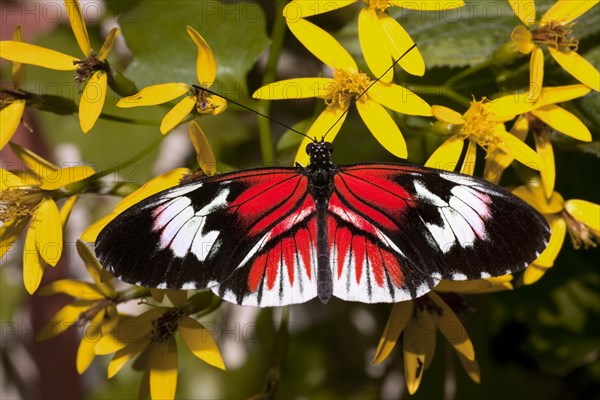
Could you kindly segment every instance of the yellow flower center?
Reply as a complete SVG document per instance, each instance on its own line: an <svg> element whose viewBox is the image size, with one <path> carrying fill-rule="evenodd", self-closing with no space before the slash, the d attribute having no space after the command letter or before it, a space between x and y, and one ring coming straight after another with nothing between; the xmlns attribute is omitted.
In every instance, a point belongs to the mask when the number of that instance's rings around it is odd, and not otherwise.
<svg viewBox="0 0 600 400"><path fill-rule="evenodd" d="M108 71L108 67L107 63L99 60L96 55L92 54L87 59L73 62L77 67L75 78L75 80L79 86L80 85L87 81L95 72L101 70Z"/></svg>
<svg viewBox="0 0 600 400"><path fill-rule="evenodd" d="M499 122L492 120L493 114L484 105L489 101L485 96L479 101L475 101L471 102L471 106L463 116L465 123L460 132L464 138L470 137L477 141L480 146L487 149L488 145L497 144L501 142L501 138L497 136L495 129Z"/></svg>
<svg viewBox="0 0 600 400"><path fill-rule="evenodd" d="M10 188L0 192L0 222L5 223L21 218L33 216L35 209L43 198L41 190L27 187L29 188Z"/></svg>
<svg viewBox="0 0 600 400"><path fill-rule="evenodd" d="M333 78L334 82L330 85L328 93L325 98L325 103L329 106L338 107L345 109L349 107L352 100L365 92L369 86L371 81L369 77L364 73L358 72L352 74L342 70L336 69L333 73Z"/></svg>
<svg viewBox="0 0 600 400"><path fill-rule="evenodd" d="M391 7L391 4L386 0L363 0L363 1L368 7L377 11L379 11L384 12L387 8Z"/></svg>
<svg viewBox="0 0 600 400"><path fill-rule="evenodd" d="M591 229L585 224L575 218L564 209L561 214L565 221L569 235L571 238L574 249L580 249L582 246L586 249L593 247L595 248L600 241L598 233Z"/></svg>
<svg viewBox="0 0 600 400"><path fill-rule="evenodd" d="M206 114L217 115L223 113L227 108L227 101L221 97L220 97L194 86L193 91L196 98L196 108L199 114Z"/></svg>
<svg viewBox="0 0 600 400"><path fill-rule="evenodd" d="M174 335L177 330L178 323L181 317L185 316L185 312L179 309L171 308L165 312L162 316L153 320L152 323L153 328L151 332L151 341L155 343L162 343L169 339L170 337Z"/></svg>
<svg viewBox="0 0 600 400"><path fill-rule="evenodd" d="M571 36L573 27L576 23L562 24L557 21L550 21L547 23L540 26L532 31L532 38L533 42L539 45L544 45L560 51L577 51L578 47L578 40Z"/></svg>

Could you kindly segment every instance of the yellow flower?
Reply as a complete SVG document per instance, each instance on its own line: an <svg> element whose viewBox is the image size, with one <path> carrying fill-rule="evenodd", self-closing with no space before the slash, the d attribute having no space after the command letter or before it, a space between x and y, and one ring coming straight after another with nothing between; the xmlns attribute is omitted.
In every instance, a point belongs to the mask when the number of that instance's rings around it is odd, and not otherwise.
<svg viewBox="0 0 600 400"><path fill-rule="evenodd" d="M281 81L269 84L259 89L253 94L254 98L273 100L277 99L306 98L315 97L324 99L326 107L308 131L307 136L319 140L327 133L326 139L331 142L337 134L345 118L349 106L354 102L361 117L376 139L389 151L398 157L407 158L407 149L403 136L392 118L383 106L402 113L413 115L431 116L430 106L421 98L409 90L395 84L373 81L364 73L360 72L350 54L329 34L315 25L303 19L292 21L288 21L289 28L304 46L325 64L333 69L333 78L300 78ZM306 145L312 140L305 138L300 147L295 160L305 166L308 161L308 156L305 152Z"/></svg>
<svg viewBox="0 0 600 400"><path fill-rule="evenodd" d="M464 326L447 301L452 300L453 307L468 308L465 302L454 293L470 294L477 293L487 293L512 289L512 275L468 281L450 281L442 280L433 291L422 297L411 301L396 303L393 307L378 346L373 362L378 365L390 355L403 332L403 345L404 367L407 389L410 394L415 394L420 384L424 370L428 369L433 359L436 341L436 327L454 348L464 369L472 380L479 384L480 378L480 369L475 357L474 347Z"/></svg>
<svg viewBox="0 0 600 400"><path fill-rule="evenodd" d="M44 270L48 265L55 266L62 255L62 230L78 197L73 195L67 199L59 212L55 199L66 196L61 188L91 176L94 172L93 168L86 166L59 168L28 150L11 143L12 149L29 169L28 171L18 171L10 172L0 168L0 223L0 258L4 255L16 240L29 221L32 220L25 240L23 258L23 276L25 288L32 294L39 286Z"/></svg>
<svg viewBox="0 0 600 400"><path fill-rule="evenodd" d="M466 173L472 173L476 158L476 144L485 149L488 153L498 148L515 158L520 162L538 171L543 164L538 154L515 136L506 131L502 116L498 116L489 105L495 104L484 97L479 101L472 101L469 109L462 115L446 107L434 105L432 109L433 115L439 121L438 125L445 134L453 135L441 145L430 157L425 165L431 167L453 171L461 155L465 139L468 143L466 159L468 162L461 172ZM524 104L521 108L524 112L528 110Z"/></svg>
<svg viewBox="0 0 600 400"><path fill-rule="evenodd" d="M185 291L180 291L184 296L169 296L175 307L156 307L138 316L120 321L112 333L103 337L97 344L95 350L97 355L101 355L115 353L108 367L108 377L111 378L119 372L128 360L139 354L134 366L145 371L143 382L149 384L150 397L154 399L171 399L175 397L178 368L177 346L174 333L179 332L181 338L188 348L194 355L210 365L225 370L224 364L214 338L206 328L196 320L188 316L184 306L186 300Z"/></svg>
<svg viewBox="0 0 600 400"><path fill-rule="evenodd" d="M116 305L120 300L118 294L110 281L104 282L102 278L106 274L88 246L79 240L76 245L78 254L84 262L86 268L94 283L68 279L57 280L39 290L39 294L43 296L62 293L77 299L61 309L37 335L38 340L48 340L63 332L71 326L79 323L85 324L77 355L77 371L81 374L89 367L95 355L94 348L100 337L108 333L116 325L118 316Z"/></svg>
<svg viewBox="0 0 600 400"><path fill-rule="evenodd" d="M92 129L101 113L105 101L107 90L107 75L110 67L106 59L112 49L119 32L118 28L113 28L106 38L98 54L94 53L91 48L81 9L77 0L65 0L65 4L76 40L85 58L81 59L59 52L19 41L0 41L0 57L19 63L34 65L50 69L68 71L76 70L75 81L80 85L86 82L80 99L79 110L79 120L82 131L86 134Z"/></svg>
<svg viewBox="0 0 600 400"><path fill-rule="evenodd" d="M530 100L528 93L505 96L495 100L490 107L503 120L512 119L519 115L510 132L520 140L524 141L530 131L533 135L537 152L543 163L540 172L545 195L549 198L554 190L555 178L555 168L554 155L549 134L550 128L563 133L575 139L587 142L593 140L590 131L578 117L556 104L587 95L592 90L583 84L575 85L543 88L539 99L536 103ZM494 184L499 182L503 172L512 162L514 158L498 148L488 153L483 177Z"/></svg>
<svg viewBox="0 0 600 400"><path fill-rule="evenodd" d="M8 143L17 129L22 117L26 103L26 94L20 91L21 86L24 81L25 70L24 65L16 62L12 65L11 73L14 89L4 89L0 90L0 150ZM23 37L21 26L18 24L13 33L13 41L17 42L21 42Z"/></svg>
<svg viewBox="0 0 600 400"><path fill-rule="evenodd" d="M565 201L559 193L553 192L551 196L547 197L538 179L531 179L526 185L515 188L513 193L531 205L545 217L551 227L551 236L547 247L540 255L524 272L523 283L528 285L536 282L551 268L562 247L567 231L571 237L574 248L578 250L581 246L585 248L596 247L600 239L600 206L584 200L573 199Z"/></svg>
<svg viewBox="0 0 600 400"><path fill-rule="evenodd" d="M572 29L579 17L597 4L599 0L585 1L559 0L544 14L538 24L534 26L536 16L533 0L528 1L510 1L518 17L526 26L520 25L514 29L511 36L513 42L521 53L526 54L531 53L530 70L530 98L537 99L540 95L544 73L544 58L542 50L542 46L546 47L553 58L560 66L577 80L595 90L600 92L600 74L594 66L577 53L578 45L578 40L572 36Z"/></svg>
<svg viewBox="0 0 600 400"><path fill-rule="evenodd" d="M143 89L137 94L123 98L116 105L123 108L143 106L152 106L168 102L185 94L184 98L166 114L161 123L160 132L166 134L179 124L195 107L198 113L205 114L217 115L225 111L227 104L226 100L201 89L211 87L216 77L216 62L212 51L202 36L191 27L187 25L187 31L198 50L196 66L197 76L200 87L183 83L169 83L150 86Z"/></svg>
<svg viewBox="0 0 600 400"><path fill-rule="evenodd" d="M359 13L358 22L359 40L366 63L373 74L381 78L382 82L391 82L393 77L393 70L389 68L395 60L399 59L414 43L410 36L398 22L386 13L387 9L391 7L400 7L417 10L445 10L464 6L464 1L408 2L404 1L364 0L364 6ZM360 2L357 0L343 1L313 2L302 0L294 0L287 4L283 12L288 24L293 24L300 18L304 18L342 8ZM425 69L425 63L419 51L415 48L400 59L399 64L405 71L413 75L423 76Z"/></svg>

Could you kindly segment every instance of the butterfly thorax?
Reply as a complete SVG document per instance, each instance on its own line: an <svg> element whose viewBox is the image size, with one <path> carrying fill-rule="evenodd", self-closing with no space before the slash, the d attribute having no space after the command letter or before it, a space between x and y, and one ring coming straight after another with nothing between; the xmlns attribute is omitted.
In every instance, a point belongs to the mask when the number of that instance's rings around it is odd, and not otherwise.
<svg viewBox="0 0 600 400"><path fill-rule="evenodd" d="M338 172L331 160L331 155L333 151L332 143L326 142L316 142L308 145L306 150L310 157L310 161L308 165L305 169L305 173L309 178L309 191L317 203L326 203L334 190L333 177Z"/></svg>

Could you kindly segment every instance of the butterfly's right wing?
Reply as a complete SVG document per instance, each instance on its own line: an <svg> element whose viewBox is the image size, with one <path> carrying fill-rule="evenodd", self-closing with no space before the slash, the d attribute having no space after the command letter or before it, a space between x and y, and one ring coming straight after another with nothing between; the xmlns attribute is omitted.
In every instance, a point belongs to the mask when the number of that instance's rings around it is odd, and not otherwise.
<svg viewBox="0 0 600 400"><path fill-rule="evenodd" d="M316 277L313 271L316 263L316 220L314 202L308 192L308 178L297 168L264 168L220 175L188 182L156 194L126 210L105 227L96 240L96 255L107 270L123 281L148 287L168 289L193 289L210 288L223 299L243 305L272 306L304 302L316 296Z"/></svg>

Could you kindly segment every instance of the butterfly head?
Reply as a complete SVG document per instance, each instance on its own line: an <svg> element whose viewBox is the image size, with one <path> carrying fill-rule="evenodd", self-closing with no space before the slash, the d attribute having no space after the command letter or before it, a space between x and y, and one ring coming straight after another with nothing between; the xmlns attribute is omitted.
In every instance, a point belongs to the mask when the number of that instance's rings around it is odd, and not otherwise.
<svg viewBox="0 0 600 400"><path fill-rule="evenodd" d="M310 165L318 167L322 167L327 166L331 164L331 155L333 152L333 145L329 142L322 141L318 142L309 143L306 148L306 152L310 157Z"/></svg>

